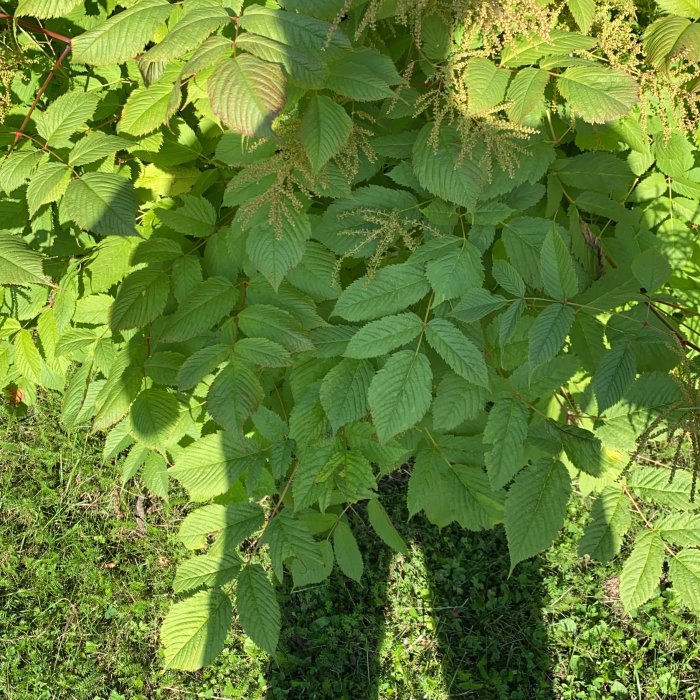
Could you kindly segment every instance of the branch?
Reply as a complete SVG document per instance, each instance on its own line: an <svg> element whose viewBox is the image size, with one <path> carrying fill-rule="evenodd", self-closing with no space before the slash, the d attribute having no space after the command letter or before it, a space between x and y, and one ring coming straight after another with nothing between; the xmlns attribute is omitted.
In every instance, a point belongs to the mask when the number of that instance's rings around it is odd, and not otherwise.
<svg viewBox="0 0 700 700"><path fill-rule="evenodd" d="M71 38L65 36L51 31L40 26L17 18L11 15L4 13L0 13L0 20L2 20L15 23L27 29L38 32L69 45L71 44Z"/></svg>

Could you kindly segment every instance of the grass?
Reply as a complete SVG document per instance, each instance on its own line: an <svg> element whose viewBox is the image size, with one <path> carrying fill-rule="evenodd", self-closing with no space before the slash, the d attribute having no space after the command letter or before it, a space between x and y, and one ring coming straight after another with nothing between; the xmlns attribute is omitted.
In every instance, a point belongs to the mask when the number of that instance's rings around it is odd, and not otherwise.
<svg viewBox="0 0 700 700"><path fill-rule="evenodd" d="M118 488L118 464L102 464L99 438L61 432L52 405L45 404L22 419L0 413L0 698L11 700L119 700L219 698L326 700L443 700L447 698L627 699L700 699L700 628L666 591L632 619L621 610L616 592L618 565L596 566L581 561L574 552L585 518L576 505L555 548L545 556L524 563L508 578L508 559L502 531L474 534L453 526L440 531L418 517L407 523L403 506L406 475L400 472L386 484L384 498L411 547L411 557L393 557L365 526L361 509L355 525L366 560L366 578L358 585L335 573L327 583L301 591L279 589L285 624L278 657L272 661L234 628L223 655L209 668L199 673L163 672L157 646L157 628L170 603L174 565L185 554L173 538L186 501L173 497L168 505L147 497L138 485Z"/></svg>

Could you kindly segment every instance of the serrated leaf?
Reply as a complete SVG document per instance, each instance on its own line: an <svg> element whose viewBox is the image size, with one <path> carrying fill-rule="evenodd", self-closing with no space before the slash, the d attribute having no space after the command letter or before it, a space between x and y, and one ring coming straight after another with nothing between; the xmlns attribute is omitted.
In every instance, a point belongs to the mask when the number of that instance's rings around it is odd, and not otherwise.
<svg viewBox="0 0 700 700"><path fill-rule="evenodd" d="M590 431L575 425L558 426L558 436L561 440L564 450L571 463L577 468L594 477L600 477L611 466L611 461L604 448L600 439Z"/></svg>
<svg viewBox="0 0 700 700"><path fill-rule="evenodd" d="M435 260L430 261L426 267L426 275L435 293L434 305L437 305L443 301L460 297L475 288L481 287L484 277L483 267L480 254L476 247L470 243L465 241L462 245Z"/></svg>
<svg viewBox="0 0 700 700"><path fill-rule="evenodd" d="M326 96L316 95L309 102L301 122L299 134L303 146L314 172L318 172L329 160L339 152L348 140L352 127L352 120L343 107Z"/></svg>
<svg viewBox="0 0 700 700"><path fill-rule="evenodd" d="M86 92L72 91L64 94L52 101L45 111L37 114L35 118L37 131L50 147L58 148L72 146L69 137L84 126L94 113L100 98L96 92Z"/></svg>
<svg viewBox="0 0 700 700"><path fill-rule="evenodd" d="M222 370L218 373L207 394L207 409L212 416L221 426L235 434L240 434L246 421L257 409L264 397L264 390L254 372L241 362L232 361Z"/></svg>
<svg viewBox="0 0 700 700"><path fill-rule="evenodd" d="M489 383L488 372L483 354L456 326L444 319L434 318L428 324L426 328L426 338L431 346L450 367L456 374L479 386L488 387Z"/></svg>
<svg viewBox="0 0 700 700"><path fill-rule="evenodd" d="M232 285L230 281L219 277L211 277L196 285L190 294L173 314L167 317L161 335L162 340L166 342L183 341L204 334L224 317L232 315L234 305L238 297L238 290Z"/></svg>
<svg viewBox="0 0 700 700"><path fill-rule="evenodd" d="M165 271L152 268L137 269L126 277L120 286L115 298L109 317L110 328L115 331L141 327L151 322L161 315L167 302L170 290L170 282L169 275Z"/></svg>
<svg viewBox="0 0 700 700"><path fill-rule="evenodd" d="M661 533L664 540L672 544L680 546L696 547L700 546L700 514L694 513L673 513L662 518L654 523L654 529Z"/></svg>
<svg viewBox="0 0 700 700"><path fill-rule="evenodd" d="M344 53L341 58L329 64L329 72L326 82L327 87L338 94L359 101L375 101L393 97L394 94L391 85L399 84L402 80L389 56L367 47L357 47L351 52Z"/></svg>
<svg viewBox="0 0 700 700"><path fill-rule="evenodd" d="M15 366L22 376L34 383L40 384L42 372L42 358L30 331L26 329L21 329L15 334L12 345L14 353L13 357Z"/></svg>
<svg viewBox="0 0 700 700"><path fill-rule="evenodd" d="M258 336L269 339L282 345L291 352L302 352L314 349L314 346L298 321L288 311L266 304L252 304L245 307L239 314L239 327L249 338Z"/></svg>
<svg viewBox="0 0 700 700"><path fill-rule="evenodd" d="M673 59L682 54L687 61L694 62L700 59L700 23L691 22L688 18L670 15L659 19L648 26L644 34L644 44L649 61L658 69L668 65Z"/></svg>
<svg viewBox="0 0 700 700"><path fill-rule="evenodd" d="M364 566L362 556L350 526L341 518L338 522L333 532L333 547L337 563L343 573L350 578L358 582L360 581L363 573Z"/></svg>
<svg viewBox="0 0 700 700"><path fill-rule="evenodd" d="M695 614L700 614L700 549L684 549L677 553L669 559L669 575L675 591L679 596L682 602Z"/></svg>
<svg viewBox="0 0 700 700"><path fill-rule="evenodd" d="M92 163L112 155L118 151L128 149L132 144L132 142L118 136L96 131L87 134L77 142L70 152L68 161L71 166L80 166Z"/></svg>
<svg viewBox="0 0 700 700"><path fill-rule="evenodd" d="M592 24L595 12L595 0L567 0L567 5L579 28L583 34L588 34Z"/></svg>
<svg viewBox="0 0 700 700"><path fill-rule="evenodd" d="M156 28L166 20L170 13L172 6L165 0L140 0L129 8L120 12L88 31L72 39L72 59L77 63L84 63L99 66L121 63L135 56L151 38Z"/></svg>
<svg viewBox="0 0 700 700"><path fill-rule="evenodd" d="M281 581L284 573L283 565L286 561L290 566L295 559L302 568L317 565L322 559L319 543L314 540L309 531L300 520L285 510L276 516L269 522L262 541L269 545L271 564L276 577Z"/></svg>
<svg viewBox="0 0 700 700"><path fill-rule="evenodd" d="M486 289L479 287L468 290L468 291L454 308L450 314L465 323L472 323L480 320L489 314L498 310L508 303L507 299L500 295L493 294Z"/></svg>
<svg viewBox="0 0 700 700"><path fill-rule="evenodd" d="M180 415L180 406L175 396L161 389L151 388L140 393L132 405L129 417L131 432L136 440L147 447L154 449L164 450L172 435Z"/></svg>
<svg viewBox="0 0 700 700"><path fill-rule="evenodd" d="M657 0L657 5L664 11L668 13L694 19L700 19L700 0Z"/></svg>
<svg viewBox="0 0 700 700"><path fill-rule="evenodd" d="M398 532L386 511L378 499L374 498L369 500L367 504L367 512L369 521L376 533L390 548L408 557L408 548L404 540Z"/></svg>
<svg viewBox="0 0 700 700"><path fill-rule="evenodd" d="M598 368L592 379L592 385L600 414L620 401L625 391L634 380L636 365L633 347L628 343L623 343L615 346L604 354L599 363Z"/></svg>
<svg viewBox="0 0 700 700"><path fill-rule="evenodd" d="M656 467L645 467L639 466L633 473L629 482L632 489L640 498L665 506L682 510L694 510L700 508L700 501L691 502L690 497L692 485L692 476L688 471L678 470L672 475L665 469L660 469Z"/></svg>
<svg viewBox="0 0 700 700"><path fill-rule="evenodd" d="M642 288L648 293L654 292L663 286L671 276L672 269L665 256L655 248L649 248L636 256L631 265L632 273L639 282Z"/></svg>
<svg viewBox="0 0 700 700"><path fill-rule="evenodd" d="M448 372L439 383L432 408L433 424L439 430L449 431L456 427L462 422L475 419L484 408L488 399L488 393L486 389L470 382L458 375Z"/></svg>
<svg viewBox="0 0 700 700"><path fill-rule="evenodd" d="M236 604L241 624L245 632L256 645L270 654L274 654L278 643L281 625L281 614L273 586L260 565L254 564L244 567L239 574L237 581L236 596Z"/></svg>
<svg viewBox="0 0 700 700"><path fill-rule="evenodd" d="M402 314L388 316L368 323L357 331L350 339L343 355L348 358L359 359L374 357L386 354L412 340L420 334L423 328L423 322L416 314L410 312Z"/></svg>
<svg viewBox="0 0 700 700"><path fill-rule="evenodd" d="M623 539L631 524L630 501L620 486L606 486L598 496L591 509L591 517L578 544L578 552L580 556L587 555L602 563L606 563L612 559L619 553Z"/></svg>
<svg viewBox="0 0 700 700"><path fill-rule="evenodd" d="M178 538L186 548L193 550L206 547L208 535L217 534L221 538L224 550L231 550L262 526L264 521L262 509L256 504L244 502L231 505L213 504L201 507L189 513L181 523L178 533Z"/></svg>
<svg viewBox="0 0 700 700"><path fill-rule="evenodd" d="M260 463L252 444L223 432L217 432L200 438L178 453L174 464L169 473L182 484L193 501L203 501L211 499L229 490L238 480L246 469Z"/></svg>
<svg viewBox="0 0 700 700"><path fill-rule="evenodd" d="M188 195L183 195L179 198L183 205L175 209L159 209L155 212L159 220L174 231L184 234L203 238L212 235L215 230L217 215L216 210L212 204L202 196Z"/></svg>
<svg viewBox="0 0 700 700"><path fill-rule="evenodd" d="M625 116L638 101L639 93L636 81L630 76L615 70L591 63L591 65L569 67L557 80L558 90L567 101L573 113L590 123L604 123Z"/></svg>
<svg viewBox="0 0 700 700"><path fill-rule="evenodd" d="M43 19L63 16L71 12L82 0L19 0L15 14L17 16L30 16Z"/></svg>
<svg viewBox="0 0 700 700"><path fill-rule="evenodd" d="M135 222L137 203L134 187L132 183L118 175L107 173L87 172L70 182L61 202L61 214L72 220L81 228L99 235L135 235Z"/></svg>
<svg viewBox="0 0 700 700"><path fill-rule="evenodd" d="M173 593L178 594L196 589L202 586L211 587L219 587L229 582L235 578L241 568L242 560L236 554L229 552L227 553L210 555L200 555L187 560L178 566L173 583Z"/></svg>
<svg viewBox="0 0 700 700"><path fill-rule="evenodd" d="M141 136L151 132L166 124L168 120L178 110L180 103L180 88L179 83L174 84L171 80L165 79L133 90L129 95L124 106L117 128L117 132L137 136Z"/></svg>
<svg viewBox="0 0 700 700"><path fill-rule="evenodd" d="M271 125L284 105L286 84L283 72L276 64L267 63L248 53L220 61L216 66L214 72L208 80L207 89L212 108L225 126L239 133L253 137L269 137L273 135Z"/></svg>
<svg viewBox="0 0 700 700"><path fill-rule="evenodd" d="M510 71L498 67L488 59L481 57L475 57L468 60L464 69L463 79L468 91L468 113L472 115L487 113L495 107L503 102L510 77Z"/></svg>
<svg viewBox="0 0 700 700"><path fill-rule="evenodd" d="M626 610L634 611L651 597L658 588L664 559L664 546L659 533L645 529L636 539L633 550L623 566L620 578L620 598Z"/></svg>
<svg viewBox="0 0 700 700"><path fill-rule="evenodd" d="M48 163L41 168L30 178L26 194L29 213L31 218L45 204L57 201L63 196L70 181L71 171L69 167L62 163Z"/></svg>
<svg viewBox="0 0 700 700"><path fill-rule="evenodd" d="M563 525L571 490L571 484L568 472L562 463L557 461L542 460L526 467L516 478L508 493L505 503L504 521L511 563L511 572L518 563L542 551L552 543Z"/></svg>
<svg viewBox="0 0 700 700"><path fill-rule="evenodd" d="M211 662L222 650L232 622L232 607L229 598L219 588L209 591L202 591L184 600L173 605L163 621L160 633L165 659L166 668L190 671L198 670Z"/></svg>
<svg viewBox="0 0 700 700"><path fill-rule="evenodd" d="M179 57L200 44L211 34L229 22L230 18L225 8L210 6L208 7L196 7L185 14L159 43L141 56L140 60L144 62L165 62Z"/></svg>
<svg viewBox="0 0 700 700"><path fill-rule="evenodd" d="M523 450L528 428L529 413L528 409L523 403L513 396L502 396L496 400L489 413L483 436L484 443L491 446L484 456L490 483L493 489L503 488L512 478L524 465Z"/></svg>
<svg viewBox="0 0 700 700"><path fill-rule="evenodd" d="M368 399L374 425L381 442L386 442L396 435L410 428L423 418L429 407L432 400L432 372L429 361L425 355L404 349L390 356L383 368L374 377L369 388Z"/></svg>
<svg viewBox="0 0 700 700"><path fill-rule="evenodd" d="M521 276L513 265L504 260L494 260L492 267L492 273L497 283L507 292L517 297L521 297L525 295L526 289L525 284Z"/></svg>
<svg viewBox="0 0 700 700"><path fill-rule="evenodd" d="M237 341L235 345L235 355L243 361L263 367L285 367L290 366L293 362L292 356L286 348L278 343L265 338L244 338Z"/></svg>
<svg viewBox="0 0 700 700"><path fill-rule="evenodd" d="M251 261L264 276L276 292L288 273L303 260L307 239L312 235L307 215L297 214L294 218L294 225L287 223L281 232L277 232L269 225L254 227L247 236L246 251Z"/></svg>
<svg viewBox="0 0 700 700"><path fill-rule="evenodd" d="M579 291L577 275L574 266L573 258L556 229L552 227L548 232L543 242L540 257L541 272L545 290L553 298L563 301L576 295Z"/></svg>
<svg viewBox="0 0 700 700"><path fill-rule="evenodd" d="M166 501L168 500L169 482L165 458L161 455L150 451L145 460L142 473L142 480L145 486L151 494Z"/></svg>
<svg viewBox="0 0 700 700"><path fill-rule="evenodd" d="M365 416L368 410L367 395L373 375L373 367L367 360L344 359L332 368L323 379L320 390L320 401L335 433L343 426L361 419Z"/></svg>
<svg viewBox="0 0 700 700"><path fill-rule="evenodd" d="M0 163L0 187L9 195L15 190L24 185L27 180L47 158L47 154L42 151L31 148L26 148L6 155Z"/></svg>
<svg viewBox="0 0 700 700"><path fill-rule="evenodd" d="M486 183L486 176L483 169L462 152L459 135L454 127L446 126L439 127L437 143L432 137L434 125L429 123L424 126L416 139L412 156L414 171L422 187L434 194L446 200L470 209L474 208L479 193Z"/></svg>
<svg viewBox="0 0 700 700"><path fill-rule="evenodd" d="M532 370L555 357L562 349L575 318L575 310L570 306L562 304L551 304L540 313L531 327L529 336L528 359L529 364Z"/></svg>
<svg viewBox="0 0 700 700"><path fill-rule="evenodd" d="M371 277L364 277L356 280L343 291L334 308L333 314L350 321L359 321L375 319L401 311L423 298L429 290L429 285L420 267L408 264L384 266Z"/></svg>
<svg viewBox="0 0 700 700"><path fill-rule="evenodd" d="M50 280L44 275L42 256L37 252L32 250L20 237L5 233L0 231L0 285L47 284Z"/></svg>

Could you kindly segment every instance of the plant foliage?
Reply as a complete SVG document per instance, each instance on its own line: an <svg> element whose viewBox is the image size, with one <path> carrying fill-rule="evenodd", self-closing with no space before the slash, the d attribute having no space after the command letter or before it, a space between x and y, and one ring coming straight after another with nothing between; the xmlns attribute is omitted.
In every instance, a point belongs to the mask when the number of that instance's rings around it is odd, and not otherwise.
<svg viewBox="0 0 700 700"><path fill-rule="evenodd" d="M175 574L177 601L161 627L166 666L192 670L209 662L223 646L234 611L254 643L274 654L281 621L273 581L291 575L295 587L321 582L335 566L357 581L364 565L345 511L365 501L368 522L399 553L407 549L377 496L378 480L411 459L408 506L442 527L453 521L474 530L505 524L513 568L557 539L573 488L592 496L591 519L580 543L580 554L606 562L632 543L621 577L621 600L631 612L655 594L665 565L672 589L692 612L700 614L700 539L695 494L700 452L698 389L700 167L698 148L700 29L697 2L663 2L638 12L626 2L531 2L330 0L267 2L210 0L106 2L19 0L4 14L0 149L0 383L12 405L32 404L38 387L63 393L63 421L106 432L105 458L124 453L123 480L139 477L156 496L167 499L172 478L199 504L181 523L180 540L195 553ZM659 439L680 445L672 465L651 457Z"/></svg>

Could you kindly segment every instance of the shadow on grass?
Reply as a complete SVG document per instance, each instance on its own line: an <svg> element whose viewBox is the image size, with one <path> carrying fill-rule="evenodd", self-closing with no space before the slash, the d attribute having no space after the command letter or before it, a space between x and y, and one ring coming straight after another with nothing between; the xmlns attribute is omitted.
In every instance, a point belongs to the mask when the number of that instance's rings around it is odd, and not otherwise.
<svg viewBox="0 0 700 700"><path fill-rule="evenodd" d="M283 633L277 663L269 667L267 698L354 700L476 698L483 700L502 698L550 700L553 694L545 628L542 619L542 583L538 559L522 563L508 580L508 552L502 529L480 533L467 532L455 524L441 531L419 516L408 522L405 507L405 480L399 474L384 484L382 499L412 551L409 558L395 558L369 527L363 512L358 512L353 525L365 558L365 575L358 585L336 572L326 584L296 592L288 590L283 605Z"/></svg>

